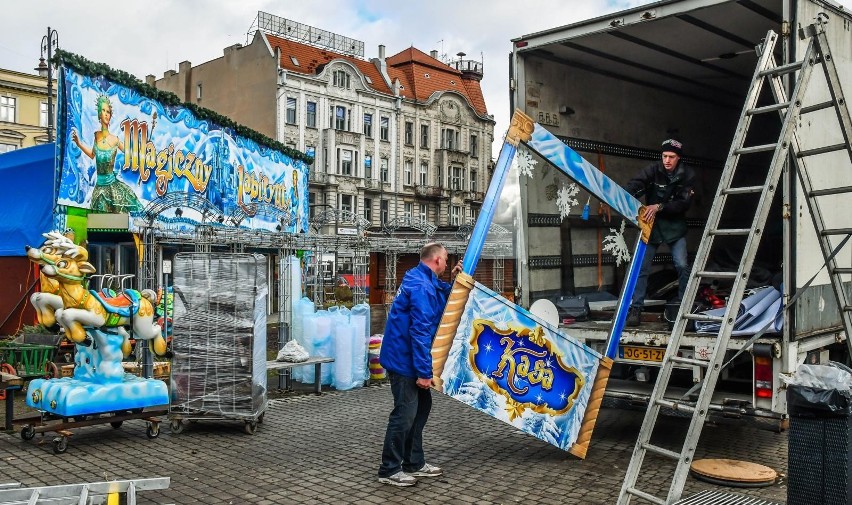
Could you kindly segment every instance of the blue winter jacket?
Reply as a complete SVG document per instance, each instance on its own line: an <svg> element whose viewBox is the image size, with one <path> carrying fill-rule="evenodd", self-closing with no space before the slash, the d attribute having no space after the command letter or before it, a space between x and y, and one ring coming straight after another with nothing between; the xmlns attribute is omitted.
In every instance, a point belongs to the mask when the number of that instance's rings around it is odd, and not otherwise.
<svg viewBox="0 0 852 505"><path fill-rule="evenodd" d="M429 267L422 263L406 273L392 304L385 328L380 354L380 364L387 370L411 378L432 378L431 346L444 308L451 289L450 285L440 280Z"/></svg>

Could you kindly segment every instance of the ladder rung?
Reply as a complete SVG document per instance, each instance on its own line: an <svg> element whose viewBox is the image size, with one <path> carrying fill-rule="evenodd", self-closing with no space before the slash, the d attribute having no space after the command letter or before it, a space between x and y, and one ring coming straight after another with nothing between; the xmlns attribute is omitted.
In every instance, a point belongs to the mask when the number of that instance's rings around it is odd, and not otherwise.
<svg viewBox="0 0 852 505"><path fill-rule="evenodd" d="M852 186L843 186L845 187L829 188L827 189L813 190L809 193L811 197L815 197L831 195L847 193L852 193Z"/></svg>
<svg viewBox="0 0 852 505"><path fill-rule="evenodd" d="M852 312L852 306L843 306L843 310L846 312Z"/></svg>
<svg viewBox="0 0 852 505"><path fill-rule="evenodd" d="M833 273L838 274L852 274L852 268L844 267L838 267L833 269Z"/></svg>
<svg viewBox="0 0 852 505"><path fill-rule="evenodd" d="M839 144L801 151L796 154L800 158L838 151L846 149L847 145L843 143Z"/></svg>
<svg viewBox="0 0 852 505"><path fill-rule="evenodd" d="M743 187L737 187L724 189L721 193L726 195L745 194L759 193L763 191L764 187L762 186L747 186Z"/></svg>
<svg viewBox="0 0 852 505"><path fill-rule="evenodd" d="M707 361L689 358L675 356L669 359L676 363L704 367L709 367L710 363Z"/></svg>
<svg viewBox="0 0 852 505"><path fill-rule="evenodd" d="M658 505L664 505L666 504L665 500L661 499L649 494L639 490L635 488L627 488L625 491L628 493Z"/></svg>
<svg viewBox="0 0 852 505"><path fill-rule="evenodd" d="M777 147L777 143L772 144L767 144L741 148L735 151L736 154L750 154L770 151L774 151Z"/></svg>
<svg viewBox="0 0 852 505"><path fill-rule="evenodd" d="M746 114L754 115L777 111L783 109L787 108L791 102L787 102L779 103L767 106L754 108L748 110Z"/></svg>
<svg viewBox="0 0 852 505"><path fill-rule="evenodd" d="M662 399L656 400L656 404L660 406L669 408L673 410L683 411L691 413L695 411L695 407L682 403L674 401Z"/></svg>
<svg viewBox="0 0 852 505"><path fill-rule="evenodd" d="M696 273L699 277L706 278L732 279L738 278L739 274L738 272L728 272L706 271L700 271Z"/></svg>
<svg viewBox="0 0 852 505"><path fill-rule="evenodd" d="M852 234L852 228L839 228L837 229L826 229L821 232L821 235L825 236L836 235L847 235Z"/></svg>
<svg viewBox="0 0 852 505"><path fill-rule="evenodd" d="M801 108L800 111L801 114L804 114L821 110L835 106L834 105L834 101L828 101Z"/></svg>
<svg viewBox="0 0 852 505"><path fill-rule="evenodd" d="M722 323L725 319L721 316L715 316L697 313L688 313L681 316L684 319L698 321L715 322Z"/></svg>
<svg viewBox="0 0 852 505"><path fill-rule="evenodd" d="M641 443L642 447L646 450L654 453L677 461L680 460L681 455L679 453L657 446L653 445L649 443Z"/></svg>
<svg viewBox="0 0 852 505"><path fill-rule="evenodd" d="M752 229L750 228L748 229L716 229L709 232L711 235L722 236L731 236L748 235L752 233Z"/></svg>
<svg viewBox="0 0 852 505"><path fill-rule="evenodd" d="M803 66L804 60L795 62L779 66L761 71L759 74L762 77L773 75L778 76L785 74L794 72L799 70Z"/></svg>

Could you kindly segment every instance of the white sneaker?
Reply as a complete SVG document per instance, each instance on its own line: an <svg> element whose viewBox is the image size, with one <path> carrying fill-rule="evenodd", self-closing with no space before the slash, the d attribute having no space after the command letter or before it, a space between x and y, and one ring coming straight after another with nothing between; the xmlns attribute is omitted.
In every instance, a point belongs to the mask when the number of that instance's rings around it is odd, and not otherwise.
<svg viewBox="0 0 852 505"><path fill-rule="evenodd" d="M395 474L389 477L379 477L378 479L379 483L381 483L401 487L406 487L415 485L417 483L417 479L411 475L406 473L402 471L400 471Z"/></svg>
<svg viewBox="0 0 852 505"><path fill-rule="evenodd" d="M413 477L424 477L426 478L442 476L443 472L441 468L424 462L424 466L419 469L408 474Z"/></svg>

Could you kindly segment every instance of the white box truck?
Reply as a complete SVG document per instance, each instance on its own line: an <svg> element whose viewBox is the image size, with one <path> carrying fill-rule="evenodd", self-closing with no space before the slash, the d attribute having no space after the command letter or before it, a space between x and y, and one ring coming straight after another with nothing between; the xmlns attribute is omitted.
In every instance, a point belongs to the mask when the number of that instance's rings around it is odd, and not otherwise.
<svg viewBox="0 0 852 505"><path fill-rule="evenodd" d="M756 47L771 29L784 37L776 47L778 65L799 60L807 44L799 39L799 29L823 21L845 91L852 92L852 17L843 7L821 0L672 0L660 2L512 39L510 66L511 110L520 109L542 125L622 185L646 165L659 159L661 141L674 137L684 142L684 160L697 170L697 182L689 219L689 251L696 251L757 62ZM624 272L610 255L601 253L601 239L621 223L616 215L610 223L598 214L595 200L589 220L580 217L586 194L576 195L580 204L568 218L561 220L554 196L563 176L540 159L531 177L521 176L518 282L522 305L553 296L620 292ZM786 426L786 401L778 373L790 373L801 363L848 359L843 328L829 278L823 271L785 315L782 333L765 335L723 372L711 405L715 417L748 420L778 431ZM774 282L781 287L785 302L819 270L824 262L796 176L788 169L782 177L783 190L777 193L751 278L754 287ZM606 403L641 405L647 400L670 333L664 322L654 322L650 307L641 326L625 329L621 337L620 353L607 390ZM611 327L604 312L592 320L566 325L565 332L601 350ZM800 141L826 145L825 139L838 136L816 112L799 124ZM673 270L664 245L657 256L648 296L666 299L665 286ZM715 335L688 333L683 341L685 353L698 357L712 348ZM830 170L833 158L829 155L819 161L830 168L820 173L823 187L852 185L850 174ZM687 391L702 371L686 367L676 371L671 383ZM778 138L780 121L751 127L772 142ZM711 261L731 264L743 251L733 248ZM852 214L852 202L839 199L831 212ZM731 337L728 354L732 356L750 337ZM724 299L724 284L708 288ZM767 177L763 167L752 175L761 182ZM813 96L828 93L815 84ZM838 257L850 258L849 247Z"/></svg>

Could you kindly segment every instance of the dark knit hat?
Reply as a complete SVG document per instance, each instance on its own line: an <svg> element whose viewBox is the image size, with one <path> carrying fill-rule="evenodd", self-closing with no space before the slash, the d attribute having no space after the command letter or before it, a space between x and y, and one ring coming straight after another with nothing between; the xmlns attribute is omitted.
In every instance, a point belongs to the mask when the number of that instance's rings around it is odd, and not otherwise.
<svg viewBox="0 0 852 505"><path fill-rule="evenodd" d="M674 139L668 139L662 142L662 152L673 152L679 156L682 155L683 148L683 144L679 141Z"/></svg>

